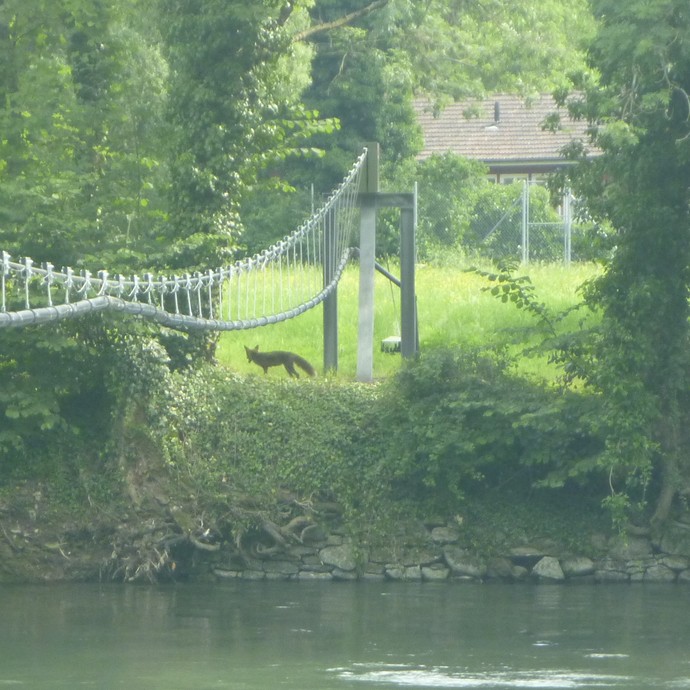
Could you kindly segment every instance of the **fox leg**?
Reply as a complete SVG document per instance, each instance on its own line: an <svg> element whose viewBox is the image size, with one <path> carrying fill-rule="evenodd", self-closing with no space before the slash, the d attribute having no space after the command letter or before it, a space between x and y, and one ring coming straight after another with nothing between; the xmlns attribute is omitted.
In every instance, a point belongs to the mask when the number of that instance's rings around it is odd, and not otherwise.
<svg viewBox="0 0 690 690"><path fill-rule="evenodd" d="M291 377L294 377L299 378L299 376L298 372L294 369L294 364L290 362L286 362L284 365L286 370Z"/></svg>

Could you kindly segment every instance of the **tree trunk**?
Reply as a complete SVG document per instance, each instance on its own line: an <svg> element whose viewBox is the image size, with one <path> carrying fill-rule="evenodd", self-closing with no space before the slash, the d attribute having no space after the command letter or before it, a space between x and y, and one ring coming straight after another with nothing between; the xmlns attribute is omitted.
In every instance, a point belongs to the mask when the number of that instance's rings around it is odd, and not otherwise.
<svg viewBox="0 0 690 690"><path fill-rule="evenodd" d="M661 485L658 497L656 501L655 511L650 521L653 533L657 533L663 526L670 514L674 499L678 490L678 466L674 459L675 455L664 453L661 463Z"/></svg>
<svg viewBox="0 0 690 690"><path fill-rule="evenodd" d="M660 461L661 477L661 484L655 507L655 511L650 522L654 533L663 527L670 515L674 499L679 491L681 474L678 460L681 454L678 414L671 409L667 409L660 426L660 437L661 457ZM677 407L674 405L665 405L669 408Z"/></svg>

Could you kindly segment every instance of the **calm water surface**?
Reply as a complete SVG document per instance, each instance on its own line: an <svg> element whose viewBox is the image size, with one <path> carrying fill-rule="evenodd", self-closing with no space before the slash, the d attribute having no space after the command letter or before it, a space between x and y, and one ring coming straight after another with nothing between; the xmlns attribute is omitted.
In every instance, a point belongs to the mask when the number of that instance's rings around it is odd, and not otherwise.
<svg viewBox="0 0 690 690"><path fill-rule="evenodd" d="M351 690L402 688L617 688L621 689L690 688L690 587L667 585L554 586L502 585L235 582L221 585L184 585L161 587L68 585L0 587L0 688L110 688L184 690L227 688L242 690L300 689Z"/></svg>

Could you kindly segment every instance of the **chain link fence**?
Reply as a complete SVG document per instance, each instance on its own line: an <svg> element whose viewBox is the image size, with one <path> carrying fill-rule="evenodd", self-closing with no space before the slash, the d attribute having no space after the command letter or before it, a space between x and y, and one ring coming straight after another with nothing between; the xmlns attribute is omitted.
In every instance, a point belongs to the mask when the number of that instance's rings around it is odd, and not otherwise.
<svg viewBox="0 0 690 690"><path fill-rule="evenodd" d="M560 205L555 209L550 203L544 189L537 185L531 185L526 182L510 184L507 197L503 195L487 198L475 208L476 233L480 240L476 248L479 253L495 259L518 259L526 264L531 260L569 263L572 259L572 196L568 190L563 194Z"/></svg>
<svg viewBox="0 0 690 690"><path fill-rule="evenodd" d="M457 249L466 254L494 260L512 260L528 263L532 261L569 263L573 261L587 261L600 257L600 252L596 245L596 229L591 222L583 221L584 215L569 190L556 198L544 185L520 181L505 185L487 183L483 180L479 183L456 185L454 180L446 178L437 189L420 181L417 237L421 259L447 249Z"/></svg>
<svg viewBox="0 0 690 690"><path fill-rule="evenodd" d="M487 181L484 167L450 155L423 162L408 178L387 182L389 188L410 191L416 184L418 193L417 238L418 258L422 261L443 261L459 254L473 259L510 260L524 263L535 262L564 263L599 260L610 253L610 240L605 229L593 224L580 203L568 192L555 196L545 185L519 180L509 184L498 184ZM296 228L322 199L311 187L289 194L281 190L263 191L242 210L246 230L243 237L247 253L254 253L280 239L288 228ZM377 251L380 257L399 253L399 212L394 209L381 209L377 215Z"/></svg>

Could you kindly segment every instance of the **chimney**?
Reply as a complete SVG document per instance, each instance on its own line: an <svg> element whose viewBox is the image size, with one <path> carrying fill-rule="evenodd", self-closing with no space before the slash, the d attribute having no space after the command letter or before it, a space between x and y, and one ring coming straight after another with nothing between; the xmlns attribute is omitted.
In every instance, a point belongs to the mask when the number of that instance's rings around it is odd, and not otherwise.
<svg viewBox="0 0 690 690"><path fill-rule="evenodd" d="M497 124L500 122L500 105L499 101L495 101L494 106L494 123Z"/></svg>

